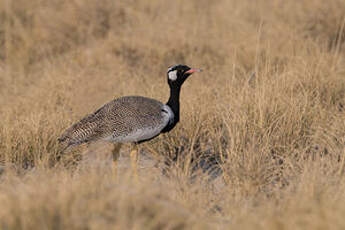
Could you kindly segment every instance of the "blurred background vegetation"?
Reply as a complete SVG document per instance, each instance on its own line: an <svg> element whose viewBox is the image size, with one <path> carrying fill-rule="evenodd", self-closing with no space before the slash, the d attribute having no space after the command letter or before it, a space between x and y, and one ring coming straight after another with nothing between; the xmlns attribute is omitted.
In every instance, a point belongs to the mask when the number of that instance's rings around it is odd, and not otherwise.
<svg viewBox="0 0 345 230"><path fill-rule="evenodd" d="M345 196L345 4L344 0L252 0L186 1L42 0L1 0L0 8L0 229L264 229L345 229ZM63 130L71 124L113 98L128 95L141 95L167 101L166 69L173 64L183 64L204 69L203 73L191 77L183 87L181 99L181 122L172 132L142 146L140 183L133 183L127 172L127 149L122 150L122 177L114 179L111 172L109 145L104 143L93 146L82 146L62 156L56 140Z"/></svg>

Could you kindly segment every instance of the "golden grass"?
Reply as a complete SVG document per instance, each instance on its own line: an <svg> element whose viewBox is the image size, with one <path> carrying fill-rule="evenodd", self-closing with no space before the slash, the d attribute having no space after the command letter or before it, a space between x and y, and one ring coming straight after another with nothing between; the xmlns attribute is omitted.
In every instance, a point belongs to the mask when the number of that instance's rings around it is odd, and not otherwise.
<svg viewBox="0 0 345 230"><path fill-rule="evenodd" d="M0 229L345 229L345 201L345 4L343 0L303 0L183 1L165 2L161 1L63 0L5 0L0 3ZM110 159L81 160L88 154L95 156L108 155L109 146L103 143L89 148L82 146L67 154L61 156L56 139L71 124L113 98L126 95L142 95L167 101L168 93L165 72L167 67L178 63L203 68L203 73L193 75L184 85L181 98L181 122L172 132L143 145L142 152L149 153L156 159L158 167L146 167L140 171L140 183L133 183L124 166L117 181L112 177ZM209 179L209 173L199 167L205 164L211 164L220 175L215 179ZM129 150L123 149L122 153L125 157Z"/></svg>

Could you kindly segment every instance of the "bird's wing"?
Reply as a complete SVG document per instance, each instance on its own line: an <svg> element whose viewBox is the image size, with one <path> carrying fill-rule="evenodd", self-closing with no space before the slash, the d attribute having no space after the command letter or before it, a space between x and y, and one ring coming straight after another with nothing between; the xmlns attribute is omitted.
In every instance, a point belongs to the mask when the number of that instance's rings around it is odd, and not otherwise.
<svg viewBox="0 0 345 230"><path fill-rule="evenodd" d="M105 110L106 105L104 105L96 111L94 113L90 114L83 118L79 121L74 124L65 131L58 140L61 143L65 144L67 149L70 145L77 145L88 141L99 134L99 128L103 122L106 116L106 108Z"/></svg>
<svg viewBox="0 0 345 230"><path fill-rule="evenodd" d="M92 114L85 117L66 130L59 139L59 142L63 142L66 146L77 145L82 143L101 139L116 142L137 142L143 140L150 139L159 134L169 122L170 118L166 112L162 111L165 105L156 100L144 97L132 96L116 99L106 104Z"/></svg>
<svg viewBox="0 0 345 230"><path fill-rule="evenodd" d="M115 125L111 126L112 136L110 137L112 141L121 142L137 142L153 138L159 134L169 122L166 115L162 110L164 106L162 103L156 100L144 97L124 97L117 100L113 105L109 107L111 116L109 116L110 122Z"/></svg>

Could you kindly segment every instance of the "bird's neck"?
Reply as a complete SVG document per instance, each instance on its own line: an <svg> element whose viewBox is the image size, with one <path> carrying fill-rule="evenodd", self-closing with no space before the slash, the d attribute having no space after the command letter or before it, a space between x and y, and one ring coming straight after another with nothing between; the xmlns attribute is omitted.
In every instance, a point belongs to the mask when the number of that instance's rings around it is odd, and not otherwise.
<svg viewBox="0 0 345 230"><path fill-rule="evenodd" d="M181 86L170 86L170 96L168 102L166 103L172 110L174 114L174 121L175 125L179 120L180 110L180 102L179 102Z"/></svg>

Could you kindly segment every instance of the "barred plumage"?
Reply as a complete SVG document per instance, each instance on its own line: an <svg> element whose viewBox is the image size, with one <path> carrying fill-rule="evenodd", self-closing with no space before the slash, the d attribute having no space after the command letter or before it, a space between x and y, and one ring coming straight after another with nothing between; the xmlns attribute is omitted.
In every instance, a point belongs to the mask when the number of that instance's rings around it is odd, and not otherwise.
<svg viewBox="0 0 345 230"><path fill-rule="evenodd" d="M165 126L173 119L172 113L169 107L158 101L150 98L135 96L128 96L116 99L106 104L92 114L87 116L67 129L63 135L59 139L60 142L65 142L66 148L72 145L76 145L91 141L102 140L114 142L137 142L152 138L160 133ZM141 133L141 131L145 131L145 133Z"/></svg>

